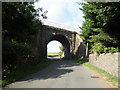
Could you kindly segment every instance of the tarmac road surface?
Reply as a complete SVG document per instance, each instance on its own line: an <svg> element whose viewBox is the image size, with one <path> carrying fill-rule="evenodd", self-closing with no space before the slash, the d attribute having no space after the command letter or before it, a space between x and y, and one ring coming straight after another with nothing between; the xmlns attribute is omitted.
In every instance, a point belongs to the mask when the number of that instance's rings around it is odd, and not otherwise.
<svg viewBox="0 0 120 90"><path fill-rule="evenodd" d="M95 73L89 70L83 66L72 61L68 60L54 59L50 65L41 71L40 71L25 78L16 82L6 86L6 88L110 88L106 82L102 79L101 78L96 76Z"/></svg>

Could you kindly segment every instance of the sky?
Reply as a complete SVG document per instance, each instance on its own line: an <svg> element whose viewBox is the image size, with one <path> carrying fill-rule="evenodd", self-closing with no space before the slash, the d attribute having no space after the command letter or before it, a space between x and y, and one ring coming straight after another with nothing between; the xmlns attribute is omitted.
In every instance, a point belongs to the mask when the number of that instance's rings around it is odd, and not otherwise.
<svg viewBox="0 0 120 90"><path fill-rule="evenodd" d="M78 9L81 8L81 5L78 5L77 2L84 2L81 0L39 0L39 1L35 3L35 8L37 9L39 7L44 9L42 10L46 10L48 11L47 15L46 13L47 19L42 19L43 24L49 25L53 26L58 27L72 31L75 31L79 33L80 31L79 27L81 27L84 20L83 18L83 14L81 10ZM52 41L54 42L50 42L48 45L48 52L59 52L60 50L59 51L59 46L61 46L61 44L56 41Z"/></svg>
<svg viewBox="0 0 120 90"><path fill-rule="evenodd" d="M53 40L55 41L50 41L52 42L48 43L47 47L48 53L56 52L60 52L59 46L63 46L62 45L60 42Z"/></svg>

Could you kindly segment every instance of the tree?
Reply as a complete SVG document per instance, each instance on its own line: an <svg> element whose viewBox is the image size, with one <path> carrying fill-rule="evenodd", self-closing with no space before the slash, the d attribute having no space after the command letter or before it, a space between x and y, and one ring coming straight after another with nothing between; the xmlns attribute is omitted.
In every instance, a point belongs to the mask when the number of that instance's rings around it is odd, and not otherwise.
<svg viewBox="0 0 120 90"><path fill-rule="evenodd" d="M37 63L35 59L34 61L34 53L32 52L31 45L30 40L31 42L32 35L34 35L42 28L42 24L39 18L40 17L47 18L43 15L45 15L45 13L43 14L40 12L42 12L42 9L34 9L33 3L29 2L23 2L25 3L19 2L3 2L2 5L2 52L2 63L3 75L3 79L7 78L7 77L15 68L22 67L25 65L27 66L28 64L32 65ZM38 14L40 13L42 14Z"/></svg>
<svg viewBox="0 0 120 90"><path fill-rule="evenodd" d="M2 20L3 30L1 31L6 32L3 36L4 40L7 36L8 39L8 36L10 40L11 39L13 38L20 41L24 41L28 39L31 34L33 34L38 31L40 27L41 28L42 25L40 20L38 19L40 10L38 9L39 10L35 10L32 4L34 3L30 3L24 2L26 3L15 2L17 3L3 3L2 6L2 17L3 15Z"/></svg>
<svg viewBox="0 0 120 90"><path fill-rule="evenodd" d="M59 54L61 58L64 53L64 47L63 46L59 46L59 48L61 51L60 50Z"/></svg>
<svg viewBox="0 0 120 90"><path fill-rule="evenodd" d="M120 14L120 10L119 12L120 7L120 3L114 3L110 2L106 3L96 2L89 2L85 4L82 5L84 6L80 9L83 11L85 20L82 26L82 32L81 36L85 38L84 39L85 43L89 43L89 48L91 52L96 52L101 53L105 52L104 48L110 48L108 49L116 48L116 51L118 51L117 49L119 46L119 41L120 39L118 39L120 34L118 33L120 32L116 33L117 31L117 29L114 33L114 28L112 27L114 27L118 28L119 26L119 21L114 19L114 20L111 18L118 17L119 20ZM116 24L113 24L112 26L112 22L116 22ZM97 48L99 44L99 46L101 47ZM108 52L110 51L112 50L108 50ZM113 12L114 10L114 14ZM111 25L110 23L111 21ZM117 10L119 11L116 11ZM102 48L104 49L101 49Z"/></svg>

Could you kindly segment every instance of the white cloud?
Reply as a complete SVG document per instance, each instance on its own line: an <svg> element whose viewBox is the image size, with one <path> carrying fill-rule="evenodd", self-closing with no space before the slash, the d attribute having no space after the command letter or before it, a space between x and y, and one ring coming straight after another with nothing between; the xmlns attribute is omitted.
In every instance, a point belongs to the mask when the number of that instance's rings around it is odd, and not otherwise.
<svg viewBox="0 0 120 90"><path fill-rule="evenodd" d="M60 48L58 47L63 45L59 42L54 40L54 41L49 42L47 46L47 49L48 53L53 52L60 52L62 50L58 49ZM53 47L54 47L54 48L53 49Z"/></svg>
<svg viewBox="0 0 120 90"><path fill-rule="evenodd" d="M45 21L44 19L45 24L53 25L54 26L63 28L68 29L72 31L74 31L78 32L81 30L77 27L80 26L81 26L84 19L82 18L83 14L82 11L79 10L79 8L80 6L75 3L77 2L81 2L81 0L40 0L39 2L35 4L35 8L41 7L45 10L48 10L47 17L48 17Z"/></svg>

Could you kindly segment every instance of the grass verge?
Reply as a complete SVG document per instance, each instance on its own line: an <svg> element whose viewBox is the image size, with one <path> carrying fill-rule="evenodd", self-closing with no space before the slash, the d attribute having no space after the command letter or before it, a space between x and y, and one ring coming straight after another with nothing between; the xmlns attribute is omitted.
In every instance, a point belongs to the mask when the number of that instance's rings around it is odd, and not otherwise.
<svg viewBox="0 0 120 90"><path fill-rule="evenodd" d="M86 62L87 62L87 60L81 59L73 59L71 60L77 63L82 64Z"/></svg>
<svg viewBox="0 0 120 90"><path fill-rule="evenodd" d="M95 66L94 66L88 62L86 62L86 60L85 60L76 59L72 60L83 65L87 67L92 70L93 70L103 77L106 77L104 79L108 82L110 82L108 83L112 85L112 87L117 88L119 87L118 82L118 78L114 76L113 76L105 71L106 70L103 70ZM120 81L119 82L120 84Z"/></svg>
<svg viewBox="0 0 120 90"><path fill-rule="evenodd" d="M18 70L18 69L13 71L5 80L2 80L2 86L4 86L16 81L21 79L29 75L39 71L46 67L50 64L51 61L47 59L45 60L44 60L36 65L34 66L28 65L24 68ZM0 80L0 82L1 82L1 81Z"/></svg>
<svg viewBox="0 0 120 90"><path fill-rule="evenodd" d="M103 76L101 77L106 77L104 79L110 83L111 83L113 87L118 88L118 78L114 76L113 76L105 71L99 68L92 65L88 62L84 63L83 64L83 65L95 71L99 74Z"/></svg>

